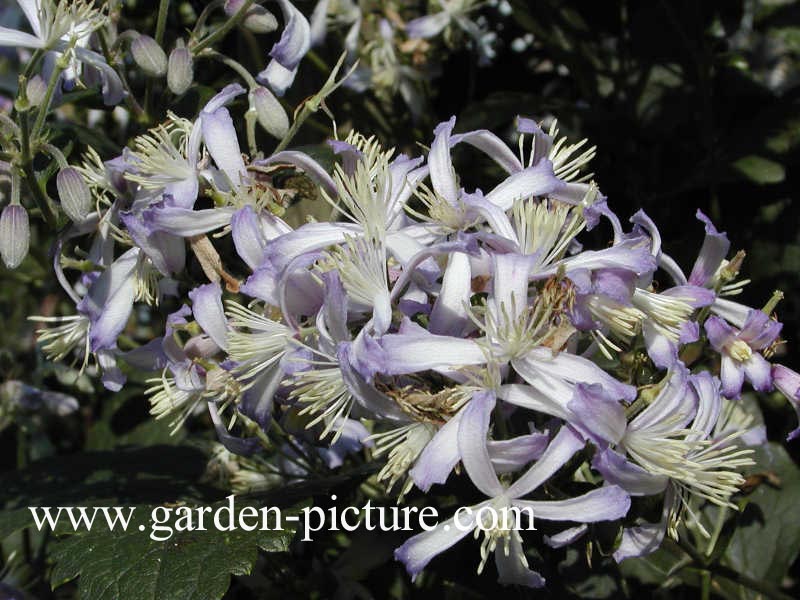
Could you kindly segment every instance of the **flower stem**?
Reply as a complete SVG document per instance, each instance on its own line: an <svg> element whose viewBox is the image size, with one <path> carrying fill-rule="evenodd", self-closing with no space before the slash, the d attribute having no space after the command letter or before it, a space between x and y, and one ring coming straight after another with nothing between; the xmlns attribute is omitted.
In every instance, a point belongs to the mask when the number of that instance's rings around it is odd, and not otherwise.
<svg viewBox="0 0 800 600"><path fill-rule="evenodd" d="M44 190L41 186L33 168L33 156L31 151L29 121L29 115L28 111L23 111L20 116L21 147L21 167L27 183L32 192L35 201L47 225L52 229L57 229L57 219L51 205L51 201Z"/></svg>
<svg viewBox="0 0 800 600"><path fill-rule="evenodd" d="M161 46L164 36L170 0L160 0L156 26L155 36L154 38L157 44Z"/></svg>
<svg viewBox="0 0 800 600"><path fill-rule="evenodd" d="M227 20L223 25L204 39L199 42L193 49L193 53L196 55L212 45L222 38L242 20L253 3L253 0L247 0L234 15Z"/></svg>
<svg viewBox="0 0 800 600"><path fill-rule="evenodd" d="M57 60L55 66L50 76L44 98L41 104L38 108L37 117L32 130L32 137L36 137L40 133L49 112L50 107L55 90L63 70L63 66Z"/></svg>

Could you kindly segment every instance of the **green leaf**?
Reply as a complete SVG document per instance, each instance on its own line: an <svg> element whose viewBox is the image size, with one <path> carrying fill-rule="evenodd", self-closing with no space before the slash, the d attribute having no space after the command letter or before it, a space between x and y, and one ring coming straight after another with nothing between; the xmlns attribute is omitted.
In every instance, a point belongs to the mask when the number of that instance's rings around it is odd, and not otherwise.
<svg viewBox="0 0 800 600"><path fill-rule="evenodd" d="M287 550L297 525L285 521L285 517L298 511L284 511L280 531L244 531L238 526L232 531L220 531L213 524L212 513L206 513L204 525L207 531L175 531L168 540L158 541L151 538L152 531L155 537L166 537L167 530L151 530L151 512L157 508L165 511L166 507L138 506L127 532L111 532L105 527L67 536L55 543L51 556L55 564L50 578L53 589L79 576L78 586L81 597L93 600L210 600L221 598L230 585L230 576L249 574L257 558L259 548L267 552L283 552ZM172 519L163 525L173 529L181 523L181 514L171 507ZM261 521L261 516L247 520L248 526ZM224 507L224 502L207 507L215 510ZM275 527L273 512L267 522L270 527ZM194 510L193 527L198 527L198 515ZM190 514L191 507L183 506L183 514ZM235 512L243 507L237 504ZM222 525L228 521L223 516Z"/></svg>
<svg viewBox="0 0 800 600"><path fill-rule="evenodd" d="M780 487L775 487L764 481L747 497L749 501L739 519L739 526L731 538L724 560L725 564L755 579L759 579L778 585L800 552L800 521L796 517L797 506L800 501L800 471L783 447L775 443L758 448L754 457L757 464L749 470L753 474L774 474L780 479Z"/></svg>
<svg viewBox="0 0 800 600"><path fill-rule="evenodd" d="M758 156L750 155L741 158L732 163L732 167L737 171L755 183L765 185L781 183L785 178L785 170L782 165L774 161Z"/></svg>

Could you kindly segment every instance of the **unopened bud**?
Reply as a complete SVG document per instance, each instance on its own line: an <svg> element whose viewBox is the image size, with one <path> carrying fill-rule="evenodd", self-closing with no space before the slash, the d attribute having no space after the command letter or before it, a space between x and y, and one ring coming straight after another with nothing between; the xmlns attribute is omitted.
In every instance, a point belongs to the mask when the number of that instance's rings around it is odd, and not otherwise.
<svg viewBox="0 0 800 600"><path fill-rule="evenodd" d="M279 139L283 138L288 131L289 127L288 117L284 109L274 95L265 87L260 86L253 89L250 94L251 105L255 110L260 124L269 134Z"/></svg>
<svg viewBox="0 0 800 600"><path fill-rule="evenodd" d="M167 70L167 58L164 51L153 38L145 35L139 35L131 44L131 51L133 58L136 63L148 76L159 77L165 74Z"/></svg>
<svg viewBox="0 0 800 600"><path fill-rule="evenodd" d="M19 204L10 204L4 208L0 217L0 255L6 266L10 269L14 269L21 263L28 253L29 247L30 233L28 216L24 207Z"/></svg>
<svg viewBox="0 0 800 600"><path fill-rule="evenodd" d="M90 190L84 179L78 171L72 167L67 167L58 172L56 179L57 187L62 208L69 218L76 223L80 223L84 221L92 209L92 198Z"/></svg>
<svg viewBox="0 0 800 600"><path fill-rule="evenodd" d="M254 5L249 8L241 24L248 30L257 34L264 34L274 32L278 27L278 22L274 15L261 5ZM246 0L226 0L224 7L225 12L229 16L235 15L241 8L244 4Z"/></svg>
<svg viewBox="0 0 800 600"><path fill-rule="evenodd" d="M39 75L35 75L27 82L26 91L27 98L30 105L36 107L40 106L44 100L47 90L47 85L43 78Z"/></svg>
<svg viewBox="0 0 800 600"><path fill-rule="evenodd" d="M193 81L194 76L193 67L193 60L191 52L185 47L179 46L172 50L169 57L167 73L167 81L169 89L176 95L181 95L189 88Z"/></svg>

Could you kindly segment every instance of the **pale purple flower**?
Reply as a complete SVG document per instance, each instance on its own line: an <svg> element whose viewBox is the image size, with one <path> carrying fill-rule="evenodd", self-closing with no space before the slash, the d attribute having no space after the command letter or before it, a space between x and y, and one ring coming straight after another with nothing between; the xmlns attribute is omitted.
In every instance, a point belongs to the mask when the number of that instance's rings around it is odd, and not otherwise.
<svg viewBox="0 0 800 600"><path fill-rule="evenodd" d="M403 563L414 579L436 555L446 550L478 528L485 536L481 549L481 560L478 571L482 570L490 554L494 554L498 570L500 583L540 587L544 585L544 579L537 573L529 569L518 528L525 530L527 523L517 523L512 508L516 508L523 521L531 515L536 519L585 523L618 519L627 514L630 504L629 496L616 486L606 486L577 497L557 501L525 499L571 458L583 445L582 439L567 427L561 429L535 464L508 487L500 483L491 460L486 438L489 429L491 412L495 403L493 395L484 394L475 397L465 410L458 429L458 444L465 470L474 484L489 499L472 507L469 516L459 515L409 539L395 551L395 557ZM486 507L493 509L498 518L492 525L477 521L483 516L479 511ZM458 526L454 521L461 516Z"/></svg>
<svg viewBox="0 0 800 600"><path fill-rule="evenodd" d="M768 391L772 389L771 367L761 352L770 346L778 336L783 325L761 311L751 309L741 329L736 329L718 317L712 316L705 321L705 330L711 345L721 356L721 377L724 395L729 398L739 397L745 378L757 391Z"/></svg>

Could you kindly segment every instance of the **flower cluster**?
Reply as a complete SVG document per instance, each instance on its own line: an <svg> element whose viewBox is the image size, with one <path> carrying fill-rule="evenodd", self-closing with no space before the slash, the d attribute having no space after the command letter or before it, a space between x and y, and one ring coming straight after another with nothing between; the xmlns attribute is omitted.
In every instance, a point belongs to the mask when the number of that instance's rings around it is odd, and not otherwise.
<svg viewBox="0 0 800 600"><path fill-rule="evenodd" d="M445 57L449 52L466 47L476 54L478 64L482 66L490 64L495 55L496 34L488 29L486 16L477 14L481 4L475 0L441 0L426 4L427 11L417 12L406 6L401 10L393 3L382 3L369 7L370 3L351 0L318 0L310 18L312 47L323 45L330 32L343 35L343 46L346 52L348 64L353 65L360 61L353 75L344 85L360 93L371 89L380 100L389 105L399 96L417 121L421 118L426 108L426 86L441 73ZM497 10L500 15L511 11L504 2Z"/></svg>
<svg viewBox="0 0 800 600"><path fill-rule="evenodd" d="M586 170L596 150L559 136L558 128L521 117L516 121L516 147L486 129L456 133L456 117L437 125L426 153L410 157L357 132L326 141L333 168L305 152L285 149L303 118L342 82L336 69L320 93L306 100L292 125L278 99L288 88L331 6L321 1L311 23L287 0L279 0L285 27L265 70L255 79L240 65L207 49L209 36L178 45L168 57L152 37L119 34L142 71L181 95L192 85L193 60L210 57L232 68L249 88L231 82L188 118L170 112L166 120L130 140L121 155L105 161L92 149L74 164L32 131L41 151L57 159L59 204L71 223L58 235L52 260L56 277L75 306L74 315L43 317L38 340L49 357L99 369L105 388L120 391L131 372L148 373L151 414L176 428L206 410L226 451L243 457L232 485L271 485L304 471L301 446L313 449L330 468L362 449L383 462L377 478L401 500L415 488L424 493L453 481L461 469L482 497L468 524L447 522L407 540L394 554L415 578L433 558L471 533L483 534L478 571L493 557L501 583L541 587L545 579L528 564L525 540L514 522L482 522L480 508L531 510L537 520L568 524L544 542L558 548L585 536L594 522L622 521L614 556L619 561L651 552L684 521L707 535L696 513L705 502L732 508L754 445L764 442L764 431L732 416L745 382L758 391L781 390L796 407L800 402L800 375L771 361L782 327L773 314L779 293L759 310L731 300L747 282L738 279L744 254L730 255L730 241L698 210L706 235L688 275L665 250L656 224L641 210L624 224ZM65 77L88 76L81 65L98 70L107 102L119 102L117 72L87 46L108 18L85 3L20 2L35 34L0 29L0 40L53 53L56 66L42 99L44 115ZM448 1L435 13L404 24L410 38L423 39L457 27L479 40L467 15L473 3ZM0 218L5 261L16 266L27 252L27 214L19 203L18 170L8 166L16 196ZM497 179L477 188L454 165L455 149L483 154L496 165ZM275 428L290 435L286 463L255 474L256 455ZM278 21L261 6L228 1L224 9L255 32L273 31ZM291 226L287 214L300 197L326 207L331 218ZM647 521L631 510L632 498L654 496L661 504L660 521ZM130 323L155 317L166 313L159 337L144 340ZM281 142L266 152L256 142L255 123ZM7 151L17 167L29 168L25 147ZM345 3L350 24L358 33L361 12ZM577 483L583 493L565 494L555 482ZM248 151L244 154L237 131L246 131ZM16 132L17 124L5 117L0 126ZM386 76L376 65L371 78Z"/></svg>
<svg viewBox="0 0 800 600"><path fill-rule="evenodd" d="M319 442L337 449L329 459L368 445L387 460L378 478L401 494L446 484L459 462L486 500L477 506L531 508L537 518L578 524L547 540L557 547L579 538L593 522L625 518L632 496L661 495L665 506L661 523L629 522L614 556L619 560L652 551L686 514L692 519L699 500L730 507L750 460L747 446L764 435L730 419L729 403L739 396L745 379L762 392L775 386L797 401L800 376L768 361L782 327L770 314L774 302L759 311L726 298L742 289L736 279L742 256L727 260L729 241L701 214L706 237L688 278L663 248L656 225L640 211L627 231L583 169L595 153L526 118L518 119L518 153L486 129L454 134L455 118L438 125L427 156L397 155L358 133L328 143L338 159L331 175L306 153L284 150L252 161L242 154L228 105L247 90L234 83L212 98L193 122L176 117L133 141L133 149L106 163L91 156L74 170L98 209L72 225L60 239L54 267L77 311L40 335L46 351L55 359L75 351L84 365L94 355L108 389L119 389L125 380L116 362L154 373L148 393L153 414L177 427L200 408L208 408L221 442L231 452L251 456L261 445L255 431L269 429L271 420L316 432ZM493 553L501 582L540 586L543 578L528 568L521 537L512 522L488 528L475 521L474 530L484 533L480 569ZM118 340L137 304L155 306L171 297L188 301L167 318L164 336L124 353ZM280 187L277 172L295 170L330 208L332 221L310 221L294 229L279 216L295 190ZM408 540L395 554L413 575L469 531L444 524ZM451 159L454 146L469 146L495 160L504 176L487 191L464 188ZM588 463L575 473L593 487L581 496L551 499L542 486L577 456ZM584 231L607 228L612 238L600 249L587 249L577 240ZM187 291L187 247L209 281ZM68 241L82 235L93 238L84 260L63 255ZM705 352L719 363L719 377L694 365ZM236 254L224 262L217 247L230 241Z"/></svg>

